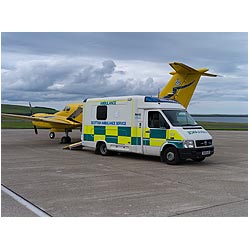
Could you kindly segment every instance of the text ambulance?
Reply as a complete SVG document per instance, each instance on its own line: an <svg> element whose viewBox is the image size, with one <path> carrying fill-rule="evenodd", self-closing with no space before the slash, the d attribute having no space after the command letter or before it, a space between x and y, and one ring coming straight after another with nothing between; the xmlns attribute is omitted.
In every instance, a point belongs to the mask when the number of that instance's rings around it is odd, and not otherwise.
<svg viewBox="0 0 250 250"><path fill-rule="evenodd" d="M212 144L212 137L208 132L194 121L183 106L174 100L160 99L156 97L144 96L125 96L123 97L93 98L85 100L83 105L82 142L83 146L95 148L97 153L106 156L112 151L125 152L130 152L148 155L160 156L162 161L164 161L168 164L177 164L181 161L189 158L199 162L210 156L214 153L214 148Z"/></svg>

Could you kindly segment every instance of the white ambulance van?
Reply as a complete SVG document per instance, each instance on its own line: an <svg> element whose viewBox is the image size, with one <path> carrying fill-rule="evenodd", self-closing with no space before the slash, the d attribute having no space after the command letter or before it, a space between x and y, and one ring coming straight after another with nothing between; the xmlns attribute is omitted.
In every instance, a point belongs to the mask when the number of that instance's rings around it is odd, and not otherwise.
<svg viewBox="0 0 250 250"><path fill-rule="evenodd" d="M177 164L181 161L189 158L199 162L210 156L214 153L214 147L212 144L212 138L210 134L193 120L184 107L174 100L160 99L156 97L144 96L125 96L121 97L95 98L85 100L83 105L82 142L83 146L95 148L96 152L104 156L114 151L123 152L130 152L147 155L160 156L161 160L169 164Z"/></svg>

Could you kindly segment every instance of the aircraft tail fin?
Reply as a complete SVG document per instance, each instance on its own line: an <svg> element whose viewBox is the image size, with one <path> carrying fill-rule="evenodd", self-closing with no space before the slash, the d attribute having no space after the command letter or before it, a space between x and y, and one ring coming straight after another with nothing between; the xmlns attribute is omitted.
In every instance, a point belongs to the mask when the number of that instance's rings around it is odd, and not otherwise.
<svg viewBox="0 0 250 250"><path fill-rule="evenodd" d="M202 76L216 77L217 75L209 73L205 73L209 70L206 68L194 69L182 63L176 62L172 62L174 63L170 63L170 65L175 71L169 73L174 76L172 76L172 77L162 90L159 95L160 98L167 98L176 100L180 103L186 108L187 108L200 78Z"/></svg>

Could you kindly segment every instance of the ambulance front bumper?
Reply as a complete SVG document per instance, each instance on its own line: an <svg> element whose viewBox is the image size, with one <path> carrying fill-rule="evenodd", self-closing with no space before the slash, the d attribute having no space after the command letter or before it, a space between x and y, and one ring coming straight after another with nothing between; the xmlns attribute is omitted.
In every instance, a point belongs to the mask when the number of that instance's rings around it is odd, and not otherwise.
<svg viewBox="0 0 250 250"><path fill-rule="evenodd" d="M187 148L179 149L179 155L181 159L187 159L189 158L194 159L201 158L211 156L213 153L214 155L214 146L209 146L211 147L194 148Z"/></svg>

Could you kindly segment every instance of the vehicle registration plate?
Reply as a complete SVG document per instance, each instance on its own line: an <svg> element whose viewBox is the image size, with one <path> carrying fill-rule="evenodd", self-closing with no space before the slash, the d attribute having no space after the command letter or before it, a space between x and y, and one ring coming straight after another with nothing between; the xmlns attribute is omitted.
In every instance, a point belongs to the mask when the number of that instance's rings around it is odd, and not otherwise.
<svg viewBox="0 0 250 250"><path fill-rule="evenodd" d="M202 151L202 155L209 155L210 153L210 151Z"/></svg>

